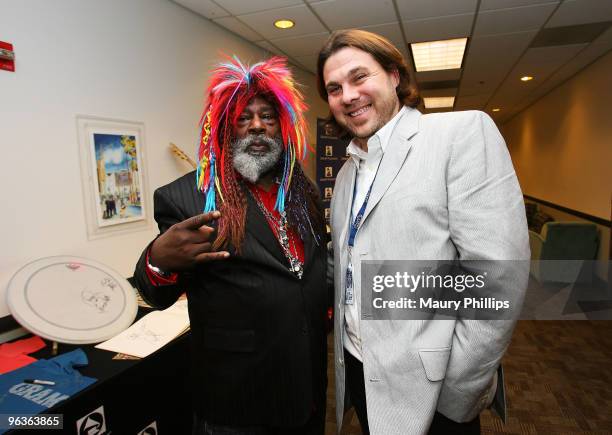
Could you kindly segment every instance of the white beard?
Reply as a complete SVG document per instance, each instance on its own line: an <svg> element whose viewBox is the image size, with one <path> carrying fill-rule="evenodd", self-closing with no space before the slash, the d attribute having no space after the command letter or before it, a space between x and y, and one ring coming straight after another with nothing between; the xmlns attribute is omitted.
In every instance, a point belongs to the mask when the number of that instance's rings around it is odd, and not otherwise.
<svg viewBox="0 0 612 435"><path fill-rule="evenodd" d="M262 175L268 172L276 165L279 160L283 150L283 146L282 139L278 137L272 138L262 135L248 135L241 139L236 139L232 142L233 158L233 167L244 178L252 183L256 183ZM249 152L248 147L254 143L264 143L269 147L268 151L262 153L258 152Z"/></svg>

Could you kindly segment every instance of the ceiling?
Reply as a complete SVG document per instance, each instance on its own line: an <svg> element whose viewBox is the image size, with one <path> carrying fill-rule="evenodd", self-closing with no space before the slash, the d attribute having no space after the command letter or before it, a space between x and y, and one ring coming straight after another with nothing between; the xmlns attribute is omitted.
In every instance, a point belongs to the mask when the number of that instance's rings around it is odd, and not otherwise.
<svg viewBox="0 0 612 435"><path fill-rule="evenodd" d="M612 0L315 0L172 0L272 53L286 56L297 66L316 74L317 52L332 30L346 28L360 28L377 33L389 39L404 53L409 64L414 66L408 45L413 42L469 37L462 67L458 69L415 73L422 96L456 96L454 110L478 109L487 111L497 121L502 123L612 49ZM294 28L282 30L273 26L274 21L283 17L296 22ZM519 81L523 75L534 76L533 80L526 82Z"/></svg>

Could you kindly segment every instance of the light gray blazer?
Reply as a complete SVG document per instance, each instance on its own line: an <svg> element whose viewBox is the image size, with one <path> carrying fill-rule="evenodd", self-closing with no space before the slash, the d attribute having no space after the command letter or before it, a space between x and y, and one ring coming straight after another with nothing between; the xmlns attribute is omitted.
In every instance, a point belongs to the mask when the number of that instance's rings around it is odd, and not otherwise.
<svg viewBox="0 0 612 435"><path fill-rule="evenodd" d="M476 111L423 114L409 107L395 127L385 151L353 250L354 285L361 286L360 260L529 260L528 235L523 198L506 145L494 123L485 113ZM436 410L453 420L460 422L471 420L491 402L496 388L496 370L509 343L515 321L443 320L362 320L360 326L368 417L371 434L380 435L427 433ZM338 430L342 425L345 391L345 370L343 358L344 295L350 211L357 166L349 158L338 174L331 204L332 245L334 253L336 406ZM527 271L508 284L513 292L524 292L528 276Z"/></svg>

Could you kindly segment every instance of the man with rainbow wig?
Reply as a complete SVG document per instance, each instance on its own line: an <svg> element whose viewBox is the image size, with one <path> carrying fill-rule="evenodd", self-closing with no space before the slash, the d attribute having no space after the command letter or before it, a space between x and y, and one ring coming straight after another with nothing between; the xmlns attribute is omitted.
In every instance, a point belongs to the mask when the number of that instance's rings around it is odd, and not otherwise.
<svg viewBox="0 0 612 435"><path fill-rule="evenodd" d="M284 59L277 57L248 66L234 57L220 64L212 71L200 127L196 170L154 191L154 213L161 233L144 251L136 267L134 278L144 299L155 307L164 308L174 303L183 291L187 293L191 330L191 353L194 396L194 434L323 434L325 421L327 288L325 225L316 189L303 173L300 163L309 149L306 140L305 104Z"/></svg>

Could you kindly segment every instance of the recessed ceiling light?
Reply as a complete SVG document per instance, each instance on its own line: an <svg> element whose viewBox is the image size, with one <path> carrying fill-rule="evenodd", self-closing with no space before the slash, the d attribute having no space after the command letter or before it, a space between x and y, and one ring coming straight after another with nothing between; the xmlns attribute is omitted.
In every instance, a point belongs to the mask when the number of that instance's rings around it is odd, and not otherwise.
<svg viewBox="0 0 612 435"><path fill-rule="evenodd" d="M274 26L280 29L286 29L291 28L295 25L294 21L287 19L281 19L274 22Z"/></svg>
<svg viewBox="0 0 612 435"><path fill-rule="evenodd" d="M522 76L520 80L525 82L528 81L532 80L534 78L531 76Z"/></svg>
<svg viewBox="0 0 612 435"><path fill-rule="evenodd" d="M467 38L460 38L458 39L443 40L415 43L411 43L411 48L417 72L439 70L456 69L461 67L467 41Z"/></svg>
<svg viewBox="0 0 612 435"><path fill-rule="evenodd" d="M424 104L426 109L444 108L453 107L455 97L426 97L422 100L424 100Z"/></svg>
<svg viewBox="0 0 612 435"><path fill-rule="evenodd" d="M494 108L493 107L492 112L498 112L502 109L498 108Z"/></svg>

